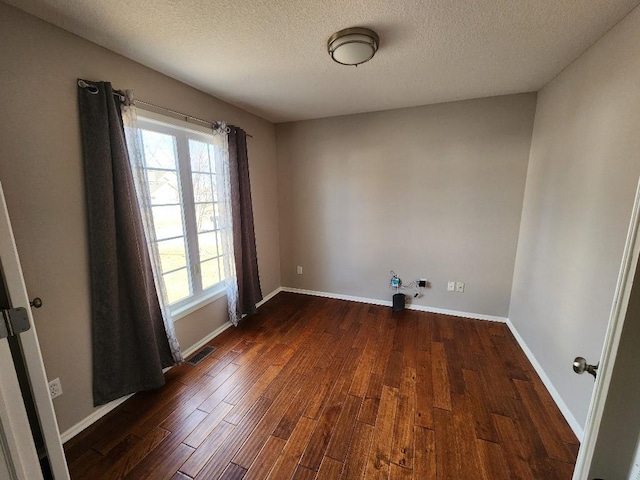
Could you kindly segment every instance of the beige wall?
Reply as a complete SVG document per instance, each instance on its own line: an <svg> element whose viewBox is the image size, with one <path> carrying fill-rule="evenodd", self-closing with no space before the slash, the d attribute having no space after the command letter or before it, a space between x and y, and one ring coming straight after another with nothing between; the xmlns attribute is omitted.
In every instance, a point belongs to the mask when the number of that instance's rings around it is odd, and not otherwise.
<svg viewBox="0 0 640 480"><path fill-rule="evenodd" d="M406 282L424 276L432 285L416 303L424 306L496 316L506 316L508 312L517 240L536 99L535 94L522 94L276 125L279 176L281 260L283 286L385 300L390 300L393 292L388 288L391 269ZM464 294L447 292L447 280L463 281L466 285ZM296 275L297 265L303 266L303 275Z"/></svg>
<svg viewBox="0 0 640 480"><path fill-rule="evenodd" d="M579 354L595 364L600 357L640 170L640 9L636 9L539 93L529 166L509 317L528 345L579 424L584 425L593 387L592 379L575 375L571 368L572 359Z"/></svg>
<svg viewBox="0 0 640 480"><path fill-rule="evenodd" d="M280 286L276 159L274 127L270 123L8 6L0 2L0 178L3 184L29 294L42 297L45 306L34 313L48 377L60 377L65 394L54 401L60 427L63 431L92 413L88 264L84 189L76 94L76 78L111 81L116 88L132 88L140 99L203 118L223 119L240 126L254 136L248 140L259 264L263 293L268 293ZM176 328L183 348L187 348L226 321L224 298L177 322Z"/></svg>

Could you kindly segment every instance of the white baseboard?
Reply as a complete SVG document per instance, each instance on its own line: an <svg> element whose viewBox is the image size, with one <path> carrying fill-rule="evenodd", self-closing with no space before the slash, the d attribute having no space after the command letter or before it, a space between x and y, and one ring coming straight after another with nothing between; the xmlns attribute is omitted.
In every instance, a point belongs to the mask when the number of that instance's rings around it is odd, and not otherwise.
<svg viewBox="0 0 640 480"><path fill-rule="evenodd" d="M256 304L257 309L258 308L282 291L283 291L282 287L278 287L273 291L265 296L261 301Z"/></svg>
<svg viewBox="0 0 640 480"><path fill-rule="evenodd" d="M195 344L190 347L182 352L184 358L186 358L198 350L203 346L209 342L214 338L232 326L232 324L230 321L226 321L225 323L209 334Z"/></svg>
<svg viewBox="0 0 640 480"><path fill-rule="evenodd" d="M391 306L393 302L386 300L374 299L370 298L323 292L286 287L281 287L280 291L310 295L358 302L384 306ZM406 304L407 309L467 318L492 321L507 323L507 318L497 316L450 310L414 304Z"/></svg>
<svg viewBox="0 0 640 480"><path fill-rule="evenodd" d="M74 425L61 434L61 440L63 444L87 428L108 413L123 403L135 394L130 394L102 406L93 411L90 415Z"/></svg>
<svg viewBox="0 0 640 480"><path fill-rule="evenodd" d="M95 409L92 413L82 420L71 427L61 434L61 439L63 444L84 430L133 396L135 394L131 394L116 400ZM183 351L183 357L187 357L209 342L224 331L232 326L231 322L227 321L221 326L190 347ZM257 304L258 308L279 293L282 289L278 288L263 298L263 300Z"/></svg>
<svg viewBox="0 0 640 480"><path fill-rule="evenodd" d="M512 333L520 346L525 353L533 367L547 389L569 425L581 443L584 435L584 429L576 419L545 372L543 368L530 349L511 321L507 319L507 324Z"/></svg>

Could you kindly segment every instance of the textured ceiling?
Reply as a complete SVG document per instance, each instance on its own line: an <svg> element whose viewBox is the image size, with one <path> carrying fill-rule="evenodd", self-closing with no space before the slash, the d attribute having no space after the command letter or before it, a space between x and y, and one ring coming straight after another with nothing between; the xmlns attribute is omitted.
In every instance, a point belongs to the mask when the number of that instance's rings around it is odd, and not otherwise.
<svg viewBox="0 0 640 480"><path fill-rule="evenodd" d="M538 90L629 12L640 0L421 0L405 1L381 0L264 0L258 1L160 0L4 0L13 5L76 34L274 122L289 121L428 104L495 95ZM353 25L372 28L380 35L380 48L373 60L356 68L332 63L326 51L326 39L336 31Z"/></svg>

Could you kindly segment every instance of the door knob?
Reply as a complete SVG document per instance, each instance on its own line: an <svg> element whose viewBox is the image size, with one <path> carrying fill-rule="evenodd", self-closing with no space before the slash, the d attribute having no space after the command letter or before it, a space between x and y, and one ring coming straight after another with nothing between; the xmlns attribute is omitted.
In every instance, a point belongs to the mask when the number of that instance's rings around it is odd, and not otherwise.
<svg viewBox="0 0 640 480"><path fill-rule="evenodd" d="M34 308L38 308L42 307L43 303L42 301L39 297L35 297L30 303L30 306Z"/></svg>
<svg viewBox="0 0 640 480"><path fill-rule="evenodd" d="M575 373L579 374L583 374L585 371L590 374L595 378L597 374L598 365L594 365L588 364L586 360L582 357L575 357L573 364L573 369Z"/></svg>

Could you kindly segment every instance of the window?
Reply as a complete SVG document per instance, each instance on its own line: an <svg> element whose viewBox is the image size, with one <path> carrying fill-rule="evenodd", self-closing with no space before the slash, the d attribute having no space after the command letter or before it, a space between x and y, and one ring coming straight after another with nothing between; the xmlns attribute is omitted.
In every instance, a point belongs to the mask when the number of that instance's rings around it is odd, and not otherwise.
<svg viewBox="0 0 640 480"><path fill-rule="evenodd" d="M138 116L138 126L141 138L144 170L148 183L158 251L169 303L173 313L205 300L221 290L224 272L220 209L219 186L223 185L220 147L215 144L213 135L192 125L187 126L176 120L144 112Z"/></svg>

